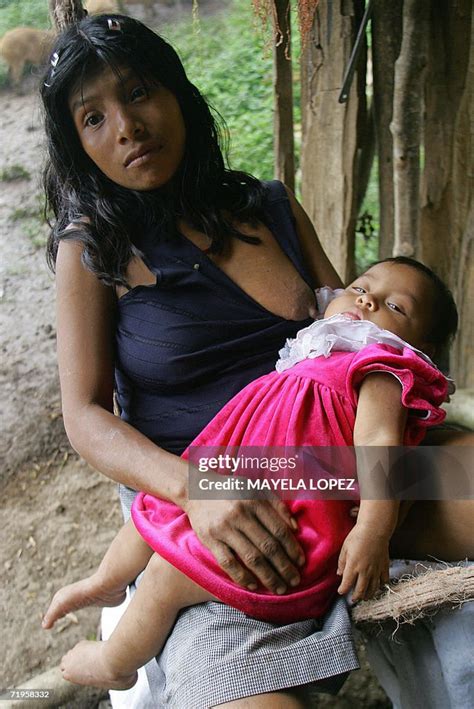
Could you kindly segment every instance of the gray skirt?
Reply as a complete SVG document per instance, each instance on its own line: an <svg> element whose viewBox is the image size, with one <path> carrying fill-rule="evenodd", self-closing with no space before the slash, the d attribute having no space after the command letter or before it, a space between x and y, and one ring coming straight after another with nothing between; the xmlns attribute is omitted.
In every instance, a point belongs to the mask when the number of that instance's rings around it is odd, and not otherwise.
<svg viewBox="0 0 474 709"><path fill-rule="evenodd" d="M346 679L348 672L359 667L352 636L350 620L344 599L338 598L323 619L308 620L281 626L256 620L237 610L220 603L212 602L191 607L181 612L160 656L146 667L154 707L178 709L204 709L249 696L307 685L308 694L321 693L336 694ZM135 492L120 485L120 495L124 516L128 519Z"/></svg>

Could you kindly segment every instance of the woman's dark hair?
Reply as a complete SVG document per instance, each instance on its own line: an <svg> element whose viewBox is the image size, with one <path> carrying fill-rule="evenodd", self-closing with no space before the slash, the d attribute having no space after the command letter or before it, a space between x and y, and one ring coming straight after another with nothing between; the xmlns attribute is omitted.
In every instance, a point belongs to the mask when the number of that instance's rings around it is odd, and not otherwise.
<svg viewBox="0 0 474 709"><path fill-rule="evenodd" d="M371 265L376 265L382 263L391 263L405 265L412 267L425 275L431 281L433 294L431 328L427 335L427 341L435 346L438 357L451 342L457 332L458 324L458 314L456 305L453 297L450 291L446 285L432 269L417 260L403 256L387 258L376 262Z"/></svg>
<svg viewBox="0 0 474 709"><path fill-rule="evenodd" d="M46 208L55 218L47 248L48 263L54 269L59 240L77 239L84 244L83 263L106 284L120 283L126 286L125 271L133 252L130 236L134 231L158 227L161 234L175 235L177 218L181 218L211 238L211 251L220 253L231 236L256 244L260 239L242 234L233 225L235 219L252 223L264 219L263 208L264 186L249 174L227 169L221 148L221 132L206 101L195 86L188 80L178 55L169 44L141 23L129 17L115 15L87 17L61 34L55 43L51 62L41 88L49 157L44 172ZM87 79L95 75L108 66L120 77L120 68L128 67L147 83L161 83L175 95L182 113L186 130L186 146L182 163L169 183L153 191L141 192L123 188L106 177L86 154L81 145L68 105L71 92L81 88Z"/></svg>

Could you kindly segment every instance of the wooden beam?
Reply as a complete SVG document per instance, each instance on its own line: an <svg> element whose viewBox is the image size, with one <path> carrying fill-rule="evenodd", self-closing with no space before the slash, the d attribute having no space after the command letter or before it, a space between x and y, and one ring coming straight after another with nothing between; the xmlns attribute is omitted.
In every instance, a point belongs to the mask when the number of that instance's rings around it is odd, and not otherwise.
<svg viewBox="0 0 474 709"><path fill-rule="evenodd" d="M423 94L427 60L427 44L430 4L423 0L404 0L402 40L400 53L395 65L393 118L390 127L393 138L394 198L394 240L393 255L415 256L418 241L419 223L420 147L422 128Z"/></svg>
<svg viewBox="0 0 474 709"><path fill-rule="evenodd" d="M71 24L83 18L85 15L81 0L49 0L49 9L52 22L57 31L62 31Z"/></svg>
<svg viewBox="0 0 474 709"><path fill-rule="evenodd" d="M379 258L385 258L392 255L394 239L394 226L393 149L393 142L390 126L393 114L394 66L400 51L402 32L402 16L403 0L374 0L371 30L372 41L373 91L374 120L378 159L380 216L379 239Z"/></svg>
<svg viewBox="0 0 474 709"><path fill-rule="evenodd" d="M474 179L473 170L474 140L474 19L471 0L459 0L455 3L433 3L428 42L428 65L426 82L424 135L425 155L421 189L420 257L447 282L453 293L459 311L459 331L451 352L450 371L458 387L474 387Z"/></svg>
<svg viewBox="0 0 474 709"><path fill-rule="evenodd" d="M294 191L295 184L293 105L293 86L291 51L291 33L290 0L274 0L274 8L273 19L275 35L274 54L274 151L275 177L283 182Z"/></svg>
<svg viewBox="0 0 474 709"><path fill-rule="evenodd" d="M361 132L366 126L366 102L365 91L366 51L362 52L347 103L338 103L344 75L364 9L363 0L349 0L343 3L320 2L316 10L312 33L302 54L301 65L302 83L303 141L301 154L302 176L302 202L315 226L322 244L330 260L344 281L353 277L355 272L354 243L357 214L358 155L361 143Z"/></svg>

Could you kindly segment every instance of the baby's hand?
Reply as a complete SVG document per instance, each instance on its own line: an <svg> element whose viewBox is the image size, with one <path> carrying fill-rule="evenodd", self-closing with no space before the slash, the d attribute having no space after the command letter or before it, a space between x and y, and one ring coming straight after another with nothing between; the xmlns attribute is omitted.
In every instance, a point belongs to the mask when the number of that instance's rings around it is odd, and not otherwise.
<svg viewBox="0 0 474 709"><path fill-rule="evenodd" d="M361 525L356 525L347 536L340 552L337 573L343 577L337 592L343 596L353 587L352 601L366 600L372 597L381 586L389 581L389 558L388 547L389 539L385 536L378 535L373 528L366 528Z"/></svg>

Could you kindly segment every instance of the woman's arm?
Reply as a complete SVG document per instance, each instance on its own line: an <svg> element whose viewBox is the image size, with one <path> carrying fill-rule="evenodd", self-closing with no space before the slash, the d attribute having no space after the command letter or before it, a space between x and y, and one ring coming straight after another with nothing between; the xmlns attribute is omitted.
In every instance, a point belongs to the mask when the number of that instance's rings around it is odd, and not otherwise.
<svg viewBox="0 0 474 709"><path fill-rule="evenodd" d="M297 231L304 261L307 268L317 286L327 285L333 288L338 288L342 286L342 281L331 264L322 247L314 227L306 212L300 204L291 190L285 186L290 202L291 207L296 223Z"/></svg>
<svg viewBox="0 0 474 709"><path fill-rule="evenodd" d="M158 447L142 434L113 414L115 303L114 289L104 286L81 263L82 244L71 241L60 243L56 266L58 355L64 423L71 444L84 459L97 469L114 480L173 502L185 510L195 531L233 580L249 587L257 579L274 592L298 576L297 566L303 552L290 531L292 521L286 506L279 501L250 501L238 500L188 501L188 463ZM237 558L243 559L247 569Z"/></svg>
<svg viewBox="0 0 474 709"><path fill-rule="evenodd" d="M364 379L360 388L354 432L354 444L356 452L358 479L361 491L361 503L356 525L346 539L339 558L338 571L342 576L339 593L344 594L354 587L353 600L372 597L381 584L388 582L388 567L389 563L388 544L397 524L399 503L395 500L385 499L386 490L390 488L390 459L388 447L403 445L407 413L401 402L401 385L393 375L379 372L370 374Z"/></svg>
<svg viewBox="0 0 474 709"><path fill-rule="evenodd" d="M89 463L112 479L173 501L184 498L186 469L184 462L160 449L140 433L113 414L115 295L112 288L105 286L81 264L82 245L77 242L60 242L56 266L58 355L64 423L71 444ZM166 476L158 473L166 468Z"/></svg>

